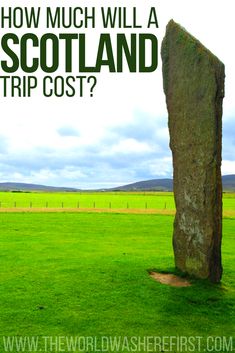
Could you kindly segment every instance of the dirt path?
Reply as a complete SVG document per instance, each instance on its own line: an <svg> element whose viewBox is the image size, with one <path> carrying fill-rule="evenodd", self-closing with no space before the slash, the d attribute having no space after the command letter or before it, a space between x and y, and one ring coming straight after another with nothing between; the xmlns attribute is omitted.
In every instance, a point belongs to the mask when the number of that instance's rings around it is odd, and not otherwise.
<svg viewBox="0 0 235 353"><path fill-rule="evenodd" d="M0 213L42 213L40 212L49 213L64 213L68 212L73 213L85 213L83 212L92 213L107 213L140 214L148 214L171 215L175 215L175 210L159 209L123 209L95 208L33 208L23 208L13 207L11 208L0 208ZM228 211L224 211L223 213L223 217L235 217L235 211L230 210Z"/></svg>
<svg viewBox="0 0 235 353"><path fill-rule="evenodd" d="M0 213L35 213L33 212L38 213L43 212L48 213L52 213L56 212L61 213L71 212L81 213L85 212L100 213L117 213L138 214L155 214L170 215L174 215L175 211L174 210L148 209L119 209L97 208L21 208L15 207L17 208L0 208Z"/></svg>

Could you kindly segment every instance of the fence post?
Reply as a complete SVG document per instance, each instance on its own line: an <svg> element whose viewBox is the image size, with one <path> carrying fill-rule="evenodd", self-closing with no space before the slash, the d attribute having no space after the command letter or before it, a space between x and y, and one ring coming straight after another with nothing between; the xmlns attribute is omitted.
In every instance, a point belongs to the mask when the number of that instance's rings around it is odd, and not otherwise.
<svg viewBox="0 0 235 353"><path fill-rule="evenodd" d="M127 201L127 210L129 207L129 203Z"/></svg>
<svg viewBox="0 0 235 353"><path fill-rule="evenodd" d="M166 201L165 203L165 207L164 207L166 210L167 205Z"/></svg>
<svg viewBox="0 0 235 353"><path fill-rule="evenodd" d="M93 204L93 208L97 207L96 206L95 201Z"/></svg>
<svg viewBox="0 0 235 353"><path fill-rule="evenodd" d="M32 208L32 202L30 202L30 208Z"/></svg>
<svg viewBox="0 0 235 353"><path fill-rule="evenodd" d="M62 201L62 205L61 203L62 209L64 207L64 203Z"/></svg>

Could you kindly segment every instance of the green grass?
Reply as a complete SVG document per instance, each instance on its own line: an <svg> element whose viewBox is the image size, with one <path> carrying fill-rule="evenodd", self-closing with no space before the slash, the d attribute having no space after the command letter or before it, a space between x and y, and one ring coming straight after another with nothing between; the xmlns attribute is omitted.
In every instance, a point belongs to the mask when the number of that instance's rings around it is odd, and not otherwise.
<svg viewBox="0 0 235 353"><path fill-rule="evenodd" d="M234 265L235 243L234 237L235 219L231 218L224 219L223 251L223 262L224 270L222 285L211 285L203 281L195 282L191 288L175 288L159 284L149 277L147 270L154 268L165 271L173 271L173 257L171 241L173 217L156 215L69 213L17 213L2 213L0 222L1 252L1 290L0 294L1 312L0 335L46 336L55 335L66 336L170 336L230 336L234 334L235 317L234 312L235 286L235 272Z"/></svg>
<svg viewBox="0 0 235 353"><path fill-rule="evenodd" d="M79 203L79 208L93 208L95 203L95 208L109 208L111 203L111 208L127 208L127 203L129 208L145 208L147 203L147 208L164 208L166 203L167 208L174 209L174 199L172 193L129 193L125 192L121 193L111 193L107 192L89 193L84 192L80 193L43 193L39 192L27 193L1 192L0 197L1 207L14 207L15 205L18 207L29 207L31 202L33 207L45 207L46 203L50 207L61 207L63 202L63 208L77 208Z"/></svg>
<svg viewBox="0 0 235 353"><path fill-rule="evenodd" d="M145 209L146 205L150 209L162 209L166 208L173 211L175 208L173 193L161 192L141 192L137 193L123 192L110 193L112 192L86 193L87 192L78 193L45 193L38 192L26 193L4 192L0 192L0 199L1 207L5 208L20 207L28 207L32 204L32 207L45 207L46 205L49 207L61 207L63 202L63 208L77 208L79 203L79 208L93 208L95 203L95 208L109 208L110 206L115 209L122 208ZM235 193L227 193L223 195L223 200L224 210L235 210Z"/></svg>

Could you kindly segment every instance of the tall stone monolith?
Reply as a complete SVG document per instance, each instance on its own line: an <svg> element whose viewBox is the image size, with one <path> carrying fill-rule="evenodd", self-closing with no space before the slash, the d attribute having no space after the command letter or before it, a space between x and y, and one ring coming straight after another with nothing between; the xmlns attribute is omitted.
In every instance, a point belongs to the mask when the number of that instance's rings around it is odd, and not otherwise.
<svg viewBox="0 0 235 353"><path fill-rule="evenodd" d="M171 20L168 24L162 45L163 77L166 100L169 117L170 145L173 156L174 182L174 192L176 207L176 213L174 227L173 243L176 267L182 271L200 278L207 278L214 282L219 282L222 274L221 255L222 215L221 155L222 135L222 102L224 95L224 64L207 49L196 39L178 24Z"/></svg>

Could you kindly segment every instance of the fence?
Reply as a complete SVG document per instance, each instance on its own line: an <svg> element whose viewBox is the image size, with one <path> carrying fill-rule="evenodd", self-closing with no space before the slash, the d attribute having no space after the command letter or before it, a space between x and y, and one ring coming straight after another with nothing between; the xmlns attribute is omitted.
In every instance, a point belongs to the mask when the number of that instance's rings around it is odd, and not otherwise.
<svg viewBox="0 0 235 353"><path fill-rule="evenodd" d="M167 201L160 204L158 202L155 206L153 203L143 202L141 205L139 202L138 207L135 202L132 203L128 201L128 202L117 203L109 201L106 202L106 204L95 201L89 202L89 203L77 201L76 204L62 201L57 203L48 201L44 202L38 202L33 203L33 201L26 202L14 201L8 202L4 201L0 201L0 208L4 209L21 208L39 208L68 209L146 209L144 210L153 209L167 209Z"/></svg>

